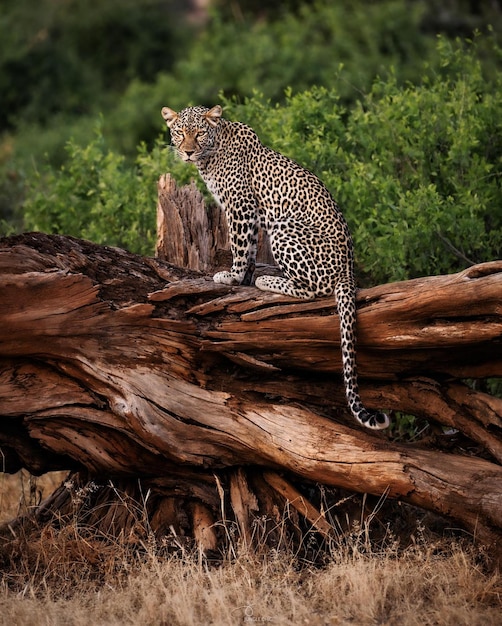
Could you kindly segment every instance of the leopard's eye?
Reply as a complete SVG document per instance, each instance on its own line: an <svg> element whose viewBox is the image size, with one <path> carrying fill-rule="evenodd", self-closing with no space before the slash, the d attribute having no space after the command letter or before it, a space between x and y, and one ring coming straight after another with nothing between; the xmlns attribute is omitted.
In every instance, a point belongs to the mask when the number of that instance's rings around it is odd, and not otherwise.
<svg viewBox="0 0 502 626"><path fill-rule="evenodd" d="M207 136L207 131L198 131L197 134L197 139L202 139L202 140L206 138Z"/></svg>

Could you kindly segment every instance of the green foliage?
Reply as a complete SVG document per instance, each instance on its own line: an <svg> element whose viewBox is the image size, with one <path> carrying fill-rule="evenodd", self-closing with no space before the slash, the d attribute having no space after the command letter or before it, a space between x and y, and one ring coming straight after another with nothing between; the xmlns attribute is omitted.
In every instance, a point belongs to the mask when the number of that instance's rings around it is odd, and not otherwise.
<svg viewBox="0 0 502 626"><path fill-rule="evenodd" d="M0 111L0 129L17 126L20 119L47 122L58 112L79 114L96 111L96 105L103 106L110 93L122 91L134 77L151 81L159 70L171 67L175 48L179 47L183 39L183 23L174 11L174 2L169 0L69 0L60 3L50 0L5 0L0 19L0 38L2 42L2 54L0 58L0 89L3 105Z"/></svg>
<svg viewBox="0 0 502 626"><path fill-rule="evenodd" d="M131 163L136 159L136 147L142 140L152 147L162 126L158 111L165 104L177 109L192 104L214 105L220 94L242 100L258 91L275 102L283 102L286 89L298 94L320 84L333 91L347 109L366 97L377 75L384 81L393 74L397 85L421 83L424 59L433 67L438 67L433 34L439 30L469 34L476 25L482 28L492 19L497 33L502 14L479 7L472 11L465 0L454 0L450 3L455 19L438 9L438 0L417 0L411 4L396 0L319 0L312 2L293 0L283 3L236 2L223 0L207 25L198 29L186 27L186 5L175 0L4 0L0 17L0 38L3 44L0 59L0 88L2 103L0 114L0 192L0 218L19 226L20 206L24 194L23 181L31 176L31 169L47 159L58 168L68 156L63 148L70 137L82 147L91 141L94 122L99 113L103 114L103 132L110 148L126 156ZM492 76L500 69L500 56L478 45L479 57Z"/></svg>
<svg viewBox="0 0 502 626"><path fill-rule="evenodd" d="M418 80L422 59L429 58L433 61L434 39L420 32L420 21L425 7L421 1L408 7L399 0L383 0L377 3L356 2L348 0L333 3L326 1L301 5L297 12L287 12L272 20L223 20L218 13L199 37L194 38L187 54L179 58L169 72L161 72L151 86L139 80L133 81L121 99L116 111L107 122L109 131L122 148L129 149L131 144L122 143L125 136L135 145L141 139L146 140L157 135L156 114L164 104L177 109L193 104L215 105L221 93L243 99L258 91L274 101L283 101L286 89L300 92L314 85L331 85L345 103L352 102L368 90L377 74L386 75L390 67L394 67L401 81ZM155 115L145 116L144 102Z"/></svg>
<svg viewBox="0 0 502 626"><path fill-rule="evenodd" d="M460 270L470 263L498 258L502 249L502 136L501 132L502 94L500 76L488 81L483 75L474 44L466 49L441 39L438 43L439 70L425 67L422 85L400 87L394 78L375 81L370 93L349 111L341 104L335 90L316 88L297 95L289 95L284 106L272 106L260 96L254 96L242 105L227 100L227 113L234 117L251 123L265 142L295 159L319 175L338 200L348 220L354 237L360 274L373 283Z"/></svg>
<svg viewBox="0 0 502 626"><path fill-rule="evenodd" d="M354 235L358 271L362 283L375 283L459 270L471 263L497 258L502 248L502 201L501 180L502 158L502 77L484 76L477 51L480 41L486 50L486 37L467 46L438 39L436 65L424 64L421 84L401 86L395 78L377 79L366 96L350 108L341 99L337 89L316 87L297 94L287 91L284 104L274 104L258 93L242 102L223 98L227 117L247 122L256 130L263 142L297 160L320 176L338 200ZM136 251L151 251L154 224L156 181L159 175L169 169L182 184L196 173L177 160L158 137L150 153L142 143L133 163L107 147L101 133L85 148L71 142L68 147L68 162L59 169L51 168L35 182L25 213L26 227L84 236L100 243L124 246ZM501 54L492 40L493 54Z"/></svg>
<svg viewBox="0 0 502 626"><path fill-rule="evenodd" d="M411 442L419 440L428 430L428 422L415 416L409 414L398 412L392 412L391 423L388 433L392 441Z"/></svg>
<svg viewBox="0 0 502 626"><path fill-rule="evenodd" d="M25 205L25 222L28 228L47 232L68 234L89 239L97 243L123 247L142 254L153 254L155 235L156 183L160 173L168 170L179 171L179 163L173 162L174 158L171 150L166 150L160 138L152 150L147 152L145 144L140 144L135 161L132 165L121 155L108 148L98 125L93 142L84 147L70 141L67 146L68 161L58 169L49 166L32 181L29 197Z"/></svg>
<svg viewBox="0 0 502 626"><path fill-rule="evenodd" d="M0 15L0 90L2 101L0 109L0 235L22 229L21 206L27 191L25 181L31 178L32 169L48 159L52 165L59 167L69 155L64 149L69 138L83 147L91 141L94 122L100 111L110 110L119 95L133 80L152 81L161 69L165 71L172 66L177 55L183 54L188 31L180 3L173 0L3 0ZM129 129L132 141L127 142L129 159L134 160L139 141L148 137L151 146L160 127L148 136L131 132L133 125Z"/></svg>

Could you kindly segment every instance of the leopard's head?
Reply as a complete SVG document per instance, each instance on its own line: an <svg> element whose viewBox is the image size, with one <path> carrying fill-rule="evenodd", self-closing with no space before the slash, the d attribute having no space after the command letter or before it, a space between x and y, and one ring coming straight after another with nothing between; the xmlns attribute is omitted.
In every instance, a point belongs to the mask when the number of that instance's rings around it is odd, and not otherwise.
<svg viewBox="0 0 502 626"><path fill-rule="evenodd" d="M215 135L222 113L222 108L218 105L210 109L201 106L185 108L179 114L167 107L163 107L161 113L170 131L172 143L182 160L197 163L209 154L213 145Z"/></svg>

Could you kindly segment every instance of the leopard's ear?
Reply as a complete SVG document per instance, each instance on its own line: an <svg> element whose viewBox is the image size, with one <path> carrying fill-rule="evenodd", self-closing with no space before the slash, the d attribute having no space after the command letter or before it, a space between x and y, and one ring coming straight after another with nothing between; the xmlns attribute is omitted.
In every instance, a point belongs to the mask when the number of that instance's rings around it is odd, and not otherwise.
<svg viewBox="0 0 502 626"><path fill-rule="evenodd" d="M162 116L164 120L165 120L168 127L172 127L171 126L178 118L178 114L173 110L168 107L163 107L161 111Z"/></svg>
<svg viewBox="0 0 502 626"><path fill-rule="evenodd" d="M216 105L207 112L204 116L209 124L216 127L222 114L222 109L220 105Z"/></svg>

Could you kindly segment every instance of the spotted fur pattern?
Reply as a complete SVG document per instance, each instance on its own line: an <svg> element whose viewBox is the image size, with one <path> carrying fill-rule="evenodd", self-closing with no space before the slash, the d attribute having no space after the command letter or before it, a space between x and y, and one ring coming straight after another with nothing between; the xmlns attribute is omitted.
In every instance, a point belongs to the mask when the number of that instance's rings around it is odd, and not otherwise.
<svg viewBox="0 0 502 626"><path fill-rule="evenodd" d="M344 381L348 405L355 418L364 426L374 429L386 428L390 423L385 413L369 411L362 405L358 389L356 363L356 312L353 270L353 244L346 222L336 203L324 185L315 175L288 158L264 146L252 129L244 124L223 119L221 106L210 108L198 107L187 108L178 113L167 107L162 108L162 115L170 130L172 142L181 158L196 165L209 190L225 211L228 223L233 261L231 270L216 273L213 281L228 284L242 284L254 270L259 224L268 234L273 255L285 277L263 276L256 279L256 286L261 289L305 299L335 294L339 313Z"/></svg>

